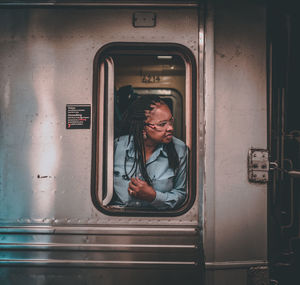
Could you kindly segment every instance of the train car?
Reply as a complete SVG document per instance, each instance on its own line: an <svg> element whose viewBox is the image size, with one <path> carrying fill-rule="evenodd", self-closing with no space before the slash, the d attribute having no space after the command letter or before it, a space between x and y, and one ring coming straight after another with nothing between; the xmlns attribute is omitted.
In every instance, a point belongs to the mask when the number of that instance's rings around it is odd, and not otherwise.
<svg viewBox="0 0 300 285"><path fill-rule="evenodd" d="M265 1L180 1L159 1L43 0L21 1L0 1L0 103L0 224L0 284L163 284L252 285L278 283L279 275L273 274L276 267L283 269L281 256L297 241L297 216L293 217L296 202L299 173L299 121L295 123L297 100L294 96L296 76L290 76L290 94L285 91L286 81L280 81L282 66L292 60L280 38L288 35L296 51L296 32L277 22L278 9L271 9ZM144 207L137 201L135 205L121 207L113 203L115 176L119 175L114 169L114 141L121 133L122 114L135 99L151 95L159 95L169 107L174 117L174 134L188 146L186 199L179 207L160 210ZM287 68L282 74L291 74L297 69ZM281 61L277 59L282 50L287 56ZM280 14L284 22L291 10ZM283 231L284 235L287 246L280 246ZM285 219L278 224L277 212ZM290 117L287 124L282 120L287 113ZM284 148L288 143L295 144L294 148ZM276 35L276 22L282 30ZM295 27L296 23L290 21L288 27ZM300 56L293 55L296 63ZM286 186L290 189L286 197Z"/></svg>

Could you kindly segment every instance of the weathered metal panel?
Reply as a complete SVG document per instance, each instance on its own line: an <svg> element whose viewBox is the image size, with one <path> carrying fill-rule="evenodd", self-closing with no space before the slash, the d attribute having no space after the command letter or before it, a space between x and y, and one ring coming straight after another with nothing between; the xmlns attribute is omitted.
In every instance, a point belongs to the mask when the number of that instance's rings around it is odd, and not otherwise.
<svg viewBox="0 0 300 285"><path fill-rule="evenodd" d="M209 35L215 42L207 41L214 49L214 55L207 58L206 66L213 66L215 72L207 71L206 85L209 95L206 102L206 124L214 128L209 130L205 140L206 152L214 155L214 163L206 156L206 164L212 171L206 173L206 183L214 188L206 189L207 202L205 203L207 218L205 228L205 248L209 248L207 262L212 264L220 262L231 262L238 267L238 263L248 262L250 266L257 261L265 262L267 258L267 185L249 183L247 177L247 157L248 151L251 147L267 149L266 68L266 52L265 11L262 5L245 1L215 1L215 5L209 15ZM235 280L234 273L231 280ZM218 284L228 284L224 282Z"/></svg>
<svg viewBox="0 0 300 285"><path fill-rule="evenodd" d="M109 217L96 210L92 204L90 192L91 172L91 128L83 130L67 130L65 126L66 104L92 104L93 59L97 51L104 45L111 42L170 42L183 44L192 50L197 58L198 21L197 10L193 9L164 10L154 9L158 20L156 28L134 28L132 24L132 16L136 9L78 9L74 8L34 9L1 9L1 48L0 63L1 71L0 86L2 94L1 99L1 190L1 222L11 223L80 224L117 223L142 224L198 224L198 206L196 202L192 210L179 218L139 218Z"/></svg>
<svg viewBox="0 0 300 285"><path fill-rule="evenodd" d="M157 16L156 28L133 28L132 15L138 9L68 8L6 8L0 9L0 101L0 210L1 236L0 276L1 284L94 284L99 282L105 284L119 284L129 278L134 283L154 284L179 283L183 280L198 282L202 277L200 255L199 208L198 199L190 211L180 217L112 217L99 212L92 203L91 194L92 129L66 129L66 104L92 104L93 86L93 62L96 52L104 45L111 42L142 42L177 43L187 46L198 59L198 20L197 9L152 9Z"/></svg>

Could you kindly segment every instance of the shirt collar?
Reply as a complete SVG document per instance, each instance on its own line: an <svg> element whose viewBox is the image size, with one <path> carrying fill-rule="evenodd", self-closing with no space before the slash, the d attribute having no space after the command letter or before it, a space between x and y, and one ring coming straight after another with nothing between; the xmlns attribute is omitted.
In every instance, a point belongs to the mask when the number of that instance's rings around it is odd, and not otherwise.
<svg viewBox="0 0 300 285"><path fill-rule="evenodd" d="M166 145L164 144L159 144L155 151L153 153L151 157L151 161L155 160L161 154L166 157L168 157L166 150L165 151ZM131 136L131 137L128 144L127 143L126 149L127 155L132 158L134 158L135 154L134 145L133 136Z"/></svg>
<svg viewBox="0 0 300 285"><path fill-rule="evenodd" d="M149 164L154 161L161 155L165 157L168 157L166 152L164 148L165 148L165 145L164 144L160 144L152 154L148 161L147 160L147 164Z"/></svg>

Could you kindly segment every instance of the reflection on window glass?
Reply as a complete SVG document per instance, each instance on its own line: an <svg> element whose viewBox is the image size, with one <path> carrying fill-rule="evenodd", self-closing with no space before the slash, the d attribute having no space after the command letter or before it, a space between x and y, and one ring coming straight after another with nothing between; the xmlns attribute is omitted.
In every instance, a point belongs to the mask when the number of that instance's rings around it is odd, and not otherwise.
<svg viewBox="0 0 300 285"><path fill-rule="evenodd" d="M186 198L187 164L188 150L184 142L185 138L183 106L185 91L185 65L180 56L134 55L119 55L113 57L115 74L114 115L114 165L113 169L114 179L114 196L110 205L125 207L162 210L179 208Z"/></svg>

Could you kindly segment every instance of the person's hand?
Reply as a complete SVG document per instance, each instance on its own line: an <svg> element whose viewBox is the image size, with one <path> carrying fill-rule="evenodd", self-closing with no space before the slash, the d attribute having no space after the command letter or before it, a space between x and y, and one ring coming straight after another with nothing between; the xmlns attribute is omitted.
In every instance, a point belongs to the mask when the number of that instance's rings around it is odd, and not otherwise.
<svg viewBox="0 0 300 285"><path fill-rule="evenodd" d="M156 197L156 193L154 189L145 181L142 180L138 178L131 178L128 189L129 194L134 197L138 199L143 200L150 202L152 202Z"/></svg>

